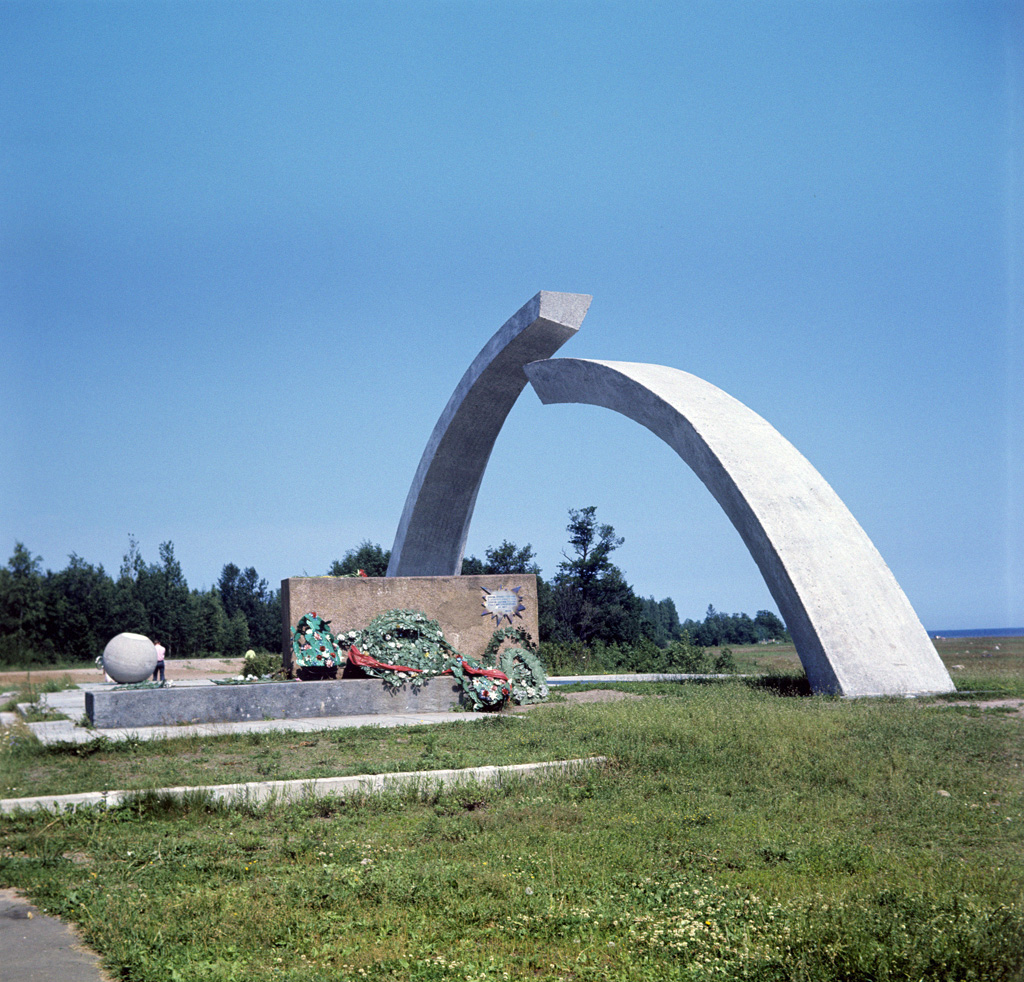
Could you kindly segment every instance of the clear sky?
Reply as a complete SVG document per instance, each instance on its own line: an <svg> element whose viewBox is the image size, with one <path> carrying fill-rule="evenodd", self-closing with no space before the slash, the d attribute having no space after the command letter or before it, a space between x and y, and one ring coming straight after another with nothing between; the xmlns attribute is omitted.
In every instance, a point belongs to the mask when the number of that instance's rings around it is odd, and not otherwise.
<svg viewBox="0 0 1024 982"><path fill-rule="evenodd" d="M0 13L0 563L20 540L56 571L73 552L115 574L133 533L147 562L170 539L191 587L212 586L225 562L254 567L274 585L287 575L318 574L365 538L389 548L416 465L438 416L475 353L539 289L594 294L587 320L560 355L669 364L713 382L765 417L819 469L870 535L929 629L1024 625L1024 5L1018 2L671 2L5 3ZM776 607L738 536L700 482L668 447L633 422L597 407L543 406L528 388L510 414L482 486L467 552L479 555L505 538L535 547L545 576L556 572L569 508L592 505L627 541L614 557L639 594L674 598L682 617Z"/></svg>

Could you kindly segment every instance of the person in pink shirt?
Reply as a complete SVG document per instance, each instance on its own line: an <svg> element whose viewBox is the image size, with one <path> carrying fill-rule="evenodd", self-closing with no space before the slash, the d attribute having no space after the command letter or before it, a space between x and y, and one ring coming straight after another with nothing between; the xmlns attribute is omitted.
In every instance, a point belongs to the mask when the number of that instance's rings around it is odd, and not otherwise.
<svg viewBox="0 0 1024 982"><path fill-rule="evenodd" d="M165 661L166 649L161 645L159 641L154 641L154 645L157 653L157 661L153 673L152 680L163 682L165 679Z"/></svg>

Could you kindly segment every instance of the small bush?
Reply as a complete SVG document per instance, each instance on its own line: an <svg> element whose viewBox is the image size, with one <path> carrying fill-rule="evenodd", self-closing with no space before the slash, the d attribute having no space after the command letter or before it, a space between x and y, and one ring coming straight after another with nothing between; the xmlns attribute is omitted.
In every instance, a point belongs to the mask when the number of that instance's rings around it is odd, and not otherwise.
<svg viewBox="0 0 1024 982"><path fill-rule="evenodd" d="M251 649L244 655L242 674L244 678L267 678L277 676L283 676L282 660L280 654L264 651L257 652Z"/></svg>

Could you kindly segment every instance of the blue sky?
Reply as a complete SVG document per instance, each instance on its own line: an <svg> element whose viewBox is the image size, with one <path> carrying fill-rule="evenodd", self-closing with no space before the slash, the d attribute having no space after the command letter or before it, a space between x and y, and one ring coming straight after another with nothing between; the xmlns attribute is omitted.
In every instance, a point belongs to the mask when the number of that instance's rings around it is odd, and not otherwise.
<svg viewBox="0 0 1024 982"><path fill-rule="evenodd" d="M131 533L149 562L170 539L191 587L212 586L225 562L254 567L274 585L287 575L316 574L366 538L390 548L410 481L433 425L464 370L492 333L539 289L594 294L583 328L560 355L670 364L713 382L764 416L821 471L873 539L928 628L1024 625L1024 9L1019 2L547 3L3 3L0 15L0 552L22 541L54 570L73 552L116 573ZM467 551L478 555L504 538L533 545L548 577L561 557L568 509L593 504L627 541L614 557L639 594L673 597L682 617L776 607L738 536L698 480L664 444L630 421L593 406L543 406L528 388L508 419L482 486Z"/></svg>

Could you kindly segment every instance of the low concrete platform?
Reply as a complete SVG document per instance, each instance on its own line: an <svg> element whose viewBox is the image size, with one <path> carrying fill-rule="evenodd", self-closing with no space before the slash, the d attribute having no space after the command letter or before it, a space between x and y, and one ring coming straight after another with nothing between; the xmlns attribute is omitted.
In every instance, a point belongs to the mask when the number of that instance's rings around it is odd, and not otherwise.
<svg viewBox="0 0 1024 982"><path fill-rule="evenodd" d="M90 688L85 692L85 713L93 727L106 729L223 722L242 723L264 720L450 712L460 705L461 688L450 678L435 678L419 687L406 685L394 690L379 680L350 679L321 681L207 685L174 685L148 689Z"/></svg>
<svg viewBox="0 0 1024 982"><path fill-rule="evenodd" d="M156 725L141 725L130 722L120 726L82 726L88 696L113 691L113 683L85 682L74 688L40 695L39 706L45 710L61 714L68 718L26 724L29 730L45 745L60 743L86 743L100 736L113 741L168 739L195 736L212 736L260 732L311 732L319 730L367 726L388 727L473 721L486 718L487 714L462 711L432 711L419 709L409 712L346 713L337 715L197 723L168 723ZM673 673L649 673L643 674L589 675L551 677L547 680L552 687L576 683L682 681L715 678L739 678L747 676L722 676ZM208 679L176 680L166 688L149 691L154 695L164 695L177 689L230 689L239 687L218 686ZM3 713L0 725L9 726L19 719L15 713ZM303 682L302 686L323 684ZM24 711L36 707L25 704Z"/></svg>

